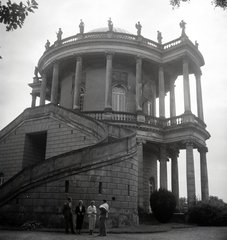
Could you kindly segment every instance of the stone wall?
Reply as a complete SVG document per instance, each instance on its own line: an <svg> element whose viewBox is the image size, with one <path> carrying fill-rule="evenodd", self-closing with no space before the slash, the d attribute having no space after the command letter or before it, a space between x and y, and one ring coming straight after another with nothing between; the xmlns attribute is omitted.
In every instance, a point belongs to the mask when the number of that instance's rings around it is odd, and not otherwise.
<svg viewBox="0 0 227 240"><path fill-rule="evenodd" d="M7 223L14 225L21 225L25 222L35 220L41 222L45 226L63 228L64 226L64 220L62 214L62 207L64 203L69 196L73 198L74 211L75 207L80 199L83 200L84 204L87 208L91 200L95 200L95 204L97 208L105 197L110 207L110 211L108 223L108 227L125 227L139 224L138 223L137 199L138 189L138 165L137 158L129 158L129 159L97 169L92 170L79 174L71 176L35 187L20 194L0 208L1 213L0 224ZM88 219L86 214L84 222L84 228L87 228L88 224ZM68 190L66 187L66 181L68 181ZM100 189L100 182L102 186Z"/></svg>

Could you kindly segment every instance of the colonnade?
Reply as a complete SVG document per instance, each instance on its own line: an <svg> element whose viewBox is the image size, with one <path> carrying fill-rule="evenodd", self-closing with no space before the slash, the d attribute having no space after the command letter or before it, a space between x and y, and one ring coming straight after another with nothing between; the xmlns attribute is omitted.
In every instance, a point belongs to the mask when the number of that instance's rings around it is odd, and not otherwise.
<svg viewBox="0 0 227 240"><path fill-rule="evenodd" d="M113 52L106 52L106 60L105 103L105 111L112 111L112 65L114 54ZM143 87L142 70L143 56L136 56L136 110L138 114L143 112L142 103ZM188 57L183 57L182 61L184 94L184 114L190 114L191 112L190 88L189 83L189 61ZM74 90L73 105L73 109L77 110L80 109L80 89L82 77L82 64L83 58L81 53L76 56L75 79ZM165 91L164 66L160 63L158 75L159 97L159 118L165 118ZM58 93L59 71L59 63L57 60L53 62L52 86L51 87L51 101L54 105L58 103ZM203 113L202 93L201 82L201 74L199 70L195 75L196 81L197 113L198 117L203 121L204 120ZM174 86L177 75L173 74L170 78L170 117L176 117L175 97L175 93ZM44 70L42 77L40 97L40 105L45 105L46 93L47 76ZM153 111L152 112L153 116L156 116L156 94L153 90L152 107Z"/></svg>
<svg viewBox="0 0 227 240"><path fill-rule="evenodd" d="M160 188L168 189L168 184L167 161L171 160L171 186L172 192L176 199L176 205L179 210L179 182L178 161L179 153L180 153L178 149L168 149L168 144L161 144L159 148L158 159L160 163L159 175L160 179ZM194 202L196 197L195 182L194 157L193 150L193 141L185 141L186 155L186 169L187 199L189 205ZM207 165L206 152L208 151L206 147L198 148L200 155L200 167L201 189L201 198L204 202L209 199L209 193L208 178ZM139 170L138 183L138 205L142 208L145 199L144 194L146 191L143 183L146 181L149 181L149 179L144 180L143 153L143 146L146 142L139 139L137 142Z"/></svg>

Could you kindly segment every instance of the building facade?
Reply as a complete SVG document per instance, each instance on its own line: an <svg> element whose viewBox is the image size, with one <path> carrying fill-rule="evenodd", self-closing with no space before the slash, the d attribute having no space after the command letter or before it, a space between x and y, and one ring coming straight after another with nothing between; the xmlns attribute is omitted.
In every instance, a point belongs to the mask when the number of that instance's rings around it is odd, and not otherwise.
<svg viewBox="0 0 227 240"><path fill-rule="evenodd" d="M157 42L144 38L141 34L141 29L134 35L122 29L112 27L95 29L85 34L82 28L77 35L63 39L59 33L57 41L51 46L46 44L46 50L39 60L32 83L28 85L32 88L32 105L0 132L0 175L1 179L0 200L1 221L7 221L13 224L20 224L27 220L39 220L46 226L62 227L63 221L61 209L67 197L73 197L74 207L81 198L87 207L91 200L95 200L97 207L105 197L110 205L109 227L121 227L139 224L139 214L150 211L149 197L152 192L157 189L158 175L160 176L160 188L167 188L167 161L171 161L171 177L172 191L176 198L179 207L178 157L181 150L186 150L186 160L187 196L189 205L195 198L195 180L193 151L198 150L200 154L202 200L207 200L209 196L206 151L207 153L206 141L210 136L204 123L201 82L201 68L204 64L203 56L198 49L198 45L191 42L185 33L184 25L181 24L182 31L180 37L163 45L160 33ZM175 82L179 76L183 76L184 112L176 117ZM196 89L197 113L192 113L189 75L195 75ZM170 93L169 106L165 106L166 93ZM170 117L166 117L166 107L169 107ZM160 164L159 175L157 165L158 160Z"/></svg>

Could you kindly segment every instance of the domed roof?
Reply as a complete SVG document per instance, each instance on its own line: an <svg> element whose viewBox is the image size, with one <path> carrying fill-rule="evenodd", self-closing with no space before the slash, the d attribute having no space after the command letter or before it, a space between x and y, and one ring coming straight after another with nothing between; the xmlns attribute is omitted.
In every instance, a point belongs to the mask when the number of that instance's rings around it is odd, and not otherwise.
<svg viewBox="0 0 227 240"><path fill-rule="evenodd" d="M89 33L96 32L105 32L109 31L109 28L107 27L104 27L100 28L94 29L90 31L89 32ZM113 32L118 32L120 33L133 34L123 29L115 27L113 27Z"/></svg>

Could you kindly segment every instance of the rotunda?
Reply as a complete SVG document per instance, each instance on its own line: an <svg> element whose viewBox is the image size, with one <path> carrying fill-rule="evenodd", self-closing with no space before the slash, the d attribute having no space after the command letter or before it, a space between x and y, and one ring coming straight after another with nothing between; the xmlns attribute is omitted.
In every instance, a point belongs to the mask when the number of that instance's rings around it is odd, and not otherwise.
<svg viewBox="0 0 227 240"><path fill-rule="evenodd" d="M171 160L171 189L177 200L177 205L179 209L179 192L178 157L181 150L186 150L186 162L187 194L188 204L192 203L196 195L193 151L197 149L200 153L201 173L201 195L203 200L207 200L209 195L206 153L206 140L211 137L206 128L203 112L201 80L201 68L205 63L197 44L193 44L186 34L182 24L181 36L163 45L159 31L158 42L142 37L140 28L136 35L110 25L109 28L97 28L86 33L82 30L74 36L63 38L59 34L57 39L51 46L48 42L45 51L39 60L33 82L28 85L32 88L32 101L31 108L26 110L16 119L0 132L0 148L4 153L4 159L0 155L0 163L7 160L8 164L4 165L4 175L7 182L0 187L0 209L7 215L8 211L4 206L9 204L14 211L23 204L18 216L26 220L33 216L46 224L49 220L53 226L62 226L61 207L68 195L76 201L82 199L87 206L92 199L99 205L104 197L110 205L109 225L113 227L124 227L138 224L140 216L150 213L149 195L159 187L168 189L167 161ZM175 83L179 76L183 76L184 112L176 116ZM195 74L197 113L193 113L191 108L190 79L191 74ZM18 153L16 170L11 169L13 142L20 138L20 147L16 149ZM169 108L170 116L166 117L165 97L169 93ZM35 210L29 209L32 201ZM160 165L159 174L157 164Z"/></svg>

